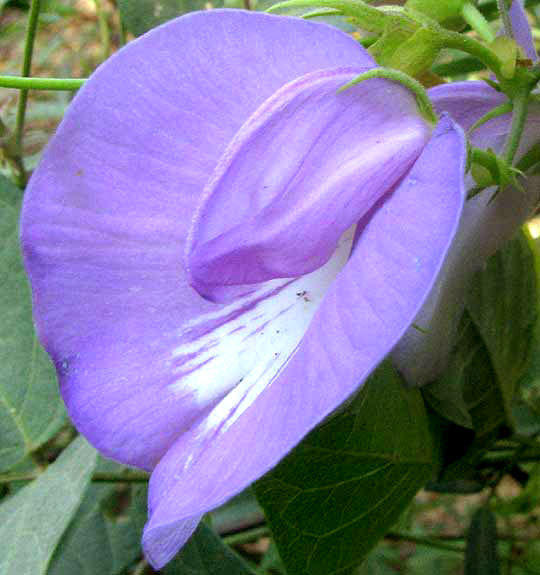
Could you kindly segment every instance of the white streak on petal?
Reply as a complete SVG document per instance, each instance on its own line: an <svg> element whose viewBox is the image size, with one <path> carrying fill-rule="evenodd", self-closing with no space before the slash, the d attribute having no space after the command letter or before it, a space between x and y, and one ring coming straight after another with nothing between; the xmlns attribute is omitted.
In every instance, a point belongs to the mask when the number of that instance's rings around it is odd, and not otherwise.
<svg viewBox="0 0 540 575"><path fill-rule="evenodd" d="M189 340L174 349L172 363L176 364L175 371L176 380L169 388L177 395L190 395L199 408L210 407L221 399L209 415L208 424L212 428L231 416L228 426L275 377L284 366L304 335L327 290L348 259L354 235L354 227L344 233L332 258L323 266L311 273L294 280L273 280L265 283L254 293L182 326L179 335Z"/></svg>

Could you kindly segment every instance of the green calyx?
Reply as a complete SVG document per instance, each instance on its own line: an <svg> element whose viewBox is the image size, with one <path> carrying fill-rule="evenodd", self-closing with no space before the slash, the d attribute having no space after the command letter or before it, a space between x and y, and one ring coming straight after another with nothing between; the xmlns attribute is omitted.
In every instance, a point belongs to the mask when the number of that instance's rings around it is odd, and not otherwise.
<svg viewBox="0 0 540 575"><path fill-rule="evenodd" d="M416 31L407 39L398 46L396 46L394 51L386 58L383 61L377 60L381 65L401 71L413 77L417 77L430 68L435 60L441 48L439 40L438 34L430 28L422 27Z"/></svg>
<svg viewBox="0 0 540 575"><path fill-rule="evenodd" d="M379 65L387 67L392 67L391 62L394 55L400 47L405 45L409 39L413 36L418 27L412 22L398 20L387 23L383 32L369 49L370 53Z"/></svg>
<svg viewBox="0 0 540 575"><path fill-rule="evenodd" d="M477 186L470 192L469 197L473 196L485 189L492 186L497 186L497 193L510 185L522 190L522 187L518 180L518 176L524 176L522 171L514 167L503 158L495 154L491 149L485 150L471 147L470 152L471 174Z"/></svg>
<svg viewBox="0 0 540 575"><path fill-rule="evenodd" d="M434 126L438 120L425 88L415 79L403 72L393 69L380 67L372 69L358 76L340 88L338 94L362 82L376 78L383 78L401 84L411 91L415 96L420 113L428 122Z"/></svg>
<svg viewBox="0 0 540 575"><path fill-rule="evenodd" d="M379 37L371 46L370 51L380 66L394 68L414 77L420 77L430 69L441 49L446 48L454 48L469 54L480 61L494 72L498 79L502 78L501 70L504 66L497 53L484 43L478 41L467 35L463 35L443 27L440 23L450 18L466 19L483 38L491 41L493 36L489 24L469 1L461 0L453 0L442 2L438 0L408 0L405 7L395 6L373 6L362 0L287 0L271 6L268 12L291 8L320 8L315 12L307 14L308 18L328 13L344 15L354 25ZM509 73L510 68L508 63L504 69L505 73Z"/></svg>
<svg viewBox="0 0 540 575"><path fill-rule="evenodd" d="M284 8L320 7L317 11L308 13L304 17L310 18L331 12L333 14L340 14L346 17L357 27L378 35L376 42L371 46L370 51L379 65L399 70L411 76L418 76L431 67L440 49L437 32L424 22L428 20L420 14L409 14L404 8L387 6L374 7L361 0L287 0L272 6L267 12L273 12Z"/></svg>
<svg viewBox="0 0 540 575"><path fill-rule="evenodd" d="M501 63L501 74L504 78L509 79L513 78L516 71L517 62L520 52L518 45L513 39L506 36L501 36L492 41L489 48L497 55Z"/></svg>
<svg viewBox="0 0 540 575"><path fill-rule="evenodd" d="M421 113L431 122L435 124L436 118L422 87L417 83L413 85L414 79L426 79L440 51L444 49L453 49L467 54L469 58L478 61L495 75L494 87L507 95L512 105L512 126L504 156L507 163L511 163L517 150L526 117L527 106L531 91L540 78L540 69L522 57L519 47L513 39L508 37L495 38L490 24L479 11L472 0L407 0L405 6L374 6L363 0L286 0L271 7L268 11L272 12L284 8L318 8L315 12L311 12L304 17L314 17L329 13L343 15L359 28L371 33L369 38L370 52L381 69L362 77L384 77L404 84L416 94ZM457 19L467 23L475 30L481 41L467 34L461 34L447 27ZM508 112L506 107L501 113Z"/></svg>

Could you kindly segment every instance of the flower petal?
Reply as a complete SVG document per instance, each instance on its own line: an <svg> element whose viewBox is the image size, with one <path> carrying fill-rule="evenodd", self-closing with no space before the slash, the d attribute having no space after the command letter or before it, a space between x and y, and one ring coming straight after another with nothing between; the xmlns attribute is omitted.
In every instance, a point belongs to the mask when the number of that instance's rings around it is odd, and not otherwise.
<svg viewBox="0 0 540 575"><path fill-rule="evenodd" d="M438 114L449 114L465 131L469 131L473 125L491 110L507 101L507 97L484 82L467 82L469 81L443 84L430 89L428 94ZM469 141L474 146L485 149L490 148L497 154L503 153L511 122L511 114L503 114L492 119L469 134ZM521 143L516 157L518 158L526 152L536 143L540 140L538 126L540 119L540 105L532 101L529 106L528 117L524 130Z"/></svg>
<svg viewBox="0 0 540 575"><path fill-rule="evenodd" d="M186 540L186 522L223 502L271 468L311 429L352 394L395 344L410 324L431 288L457 228L464 198L463 177L466 152L464 134L448 118L441 120L432 138L408 175L391 195L380 202L361 227L352 255L319 307L301 343L278 375L264 388L231 393L209 413L208 418L179 438L156 467L150 482L150 518L143 537L144 550L152 564L158 567L166 563Z"/></svg>
<svg viewBox="0 0 540 575"><path fill-rule="evenodd" d="M207 186L192 227L187 246L187 263L193 287L210 300L227 297L226 286L243 286L281 277L297 277L315 270L329 259L344 231L361 218L410 168L430 136L431 128L420 114L413 94L399 84L384 80L370 80L339 94L337 90L366 69L338 69L313 72L280 89L256 111L237 134L225 152Z"/></svg>
<svg viewBox="0 0 540 575"><path fill-rule="evenodd" d="M75 98L27 190L22 218L22 243L33 292L35 317L41 340L56 363L62 393L71 416L80 431L107 456L150 470L178 435L193 425L223 391L213 390L202 403L189 388L172 391L180 361L171 354L229 319L223 309L202 300L188 285L182 261L185 237L204 186L231 138L254 110L281 86L314 70L345 65L362 67L374 65L366 51L349 36L329 26L289 18L239 11L216 11L190 14L156 29L130 44L100 67ZM191 330L184 327L195 318L215 312L219 316ZM234 318L254 303L247 302L242 310L231 312Z"/></svg>
<svg viewBox="0 0 540 575"><path fill-rule="evenodd" d="M516 41L524 50L526 55L534 62L538 59L531 29L523 3L523 0L513 0L509 12L512 25L512 29Z"/></svg>
<svg viewBox="0 0 540 575"><path fill-rule="evenodd" d="M467 132L478 120L492 109L507 101L507 97L484 82L478 81L467 81L442 84L428 90L429 96L438 114L448 114ZM507 120L504 119L504 129L507 130ZM482 142L475 142L475 146L480 146ZM496 122L497 118L489 123Z"/></svg>

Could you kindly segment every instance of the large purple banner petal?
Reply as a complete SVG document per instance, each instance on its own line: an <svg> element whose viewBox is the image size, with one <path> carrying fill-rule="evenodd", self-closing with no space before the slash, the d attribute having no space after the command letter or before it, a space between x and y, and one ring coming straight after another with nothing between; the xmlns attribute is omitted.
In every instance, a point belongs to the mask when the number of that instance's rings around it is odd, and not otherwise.
<svg viewBox="0 0 540 575"><path fill-rule="evenodd" d="M151 469L175 439L209 409L223 389L195 399L192 389L174 387L188 359L175 357L173 351L227 320L227 312L220 311L219 318L190 329L189 320L217 310L189 287L183 265L184 241L203 188L230 140L253 111L282 85L315 70L340 66L372 67L372 59L354 39L329 26L288 18L237 11L216 11L191 14L158 28L130 44L102 65L77 95L35 174L26 193L22 219L22 244L33 291L35 317L40 338L56 363L62 393L72 418L79 430L106 455L124 462Z"/></svg>

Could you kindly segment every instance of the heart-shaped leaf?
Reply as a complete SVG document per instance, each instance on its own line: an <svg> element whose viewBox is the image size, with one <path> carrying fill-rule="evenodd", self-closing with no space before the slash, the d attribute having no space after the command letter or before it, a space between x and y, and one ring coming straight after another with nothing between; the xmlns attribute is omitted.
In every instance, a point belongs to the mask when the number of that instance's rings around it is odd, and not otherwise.
<svg viewBox="0 0 540 575"><path fill-rule="evenodd" d="M0 574L5 575L44 575L57 544L78 508L88 485L97 459L97 452L81 436L73 441L54 463L37 479L0 504Z"/></svg>
<svg viewBox="0 0 540 575"><path fill-rule="evenodd" d="M365 555L390 528L416 493L435 472L437 464L423 400L418 389L406 389L399 377L389 365L385 364L376 371L349 405L317 428L274 469L256 484L256 494L267 515L280 554L289 575L311 575L352 574Z"/></svg>
<svg viewBox="0 0 540 575"><path fill-rule="evenodd" d="M21 260L18 237L18 219L22 193L0 174L0 315L3 319L0 323L0 472L8 469L53 436L65 421L65 414L63 404L58 393L54 368L49 358L38 342L33 327L30 292Z"/></svg>

